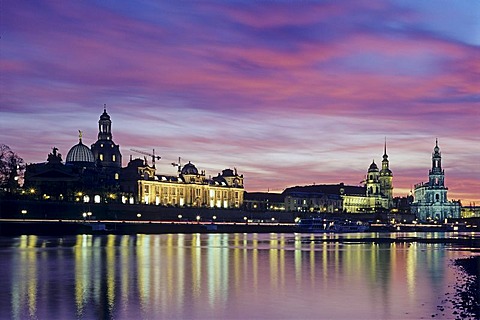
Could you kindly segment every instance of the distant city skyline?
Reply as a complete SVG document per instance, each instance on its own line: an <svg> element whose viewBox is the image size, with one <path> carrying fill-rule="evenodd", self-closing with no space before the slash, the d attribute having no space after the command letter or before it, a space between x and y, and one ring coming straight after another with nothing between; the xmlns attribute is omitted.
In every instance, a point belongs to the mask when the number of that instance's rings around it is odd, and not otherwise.
<svg viewBox="0 0 480 320"><path fill-rule="evenodd" d="M158 174L175 174L177 169L170 164L181 158L183 163L190 161L213 177L224 168L236 168L245 178L245 191L281 191L287 187L298 185L340 183L359 185L373 159L380 166L386 139L395 196L406 196L415 184L428 180L432 152L438 137L449 199L461 200L463 205L480 204L480 78L480 1L386 1L374 4L369 1L317 2L267 1L241 2L158 2L140 1L135 3L86 1L78 2L3 2L0 17L0 142L7 145L28 163L45 161L53 147L57 147L64 160L69 149L78 142L78 129L83 132L83 143L89 146L97 140L99 116L105 103L112 120L113 141L120 145L124 167L131 156L144 158L132 150L154 151L163 158L156 162Z"/></svg>

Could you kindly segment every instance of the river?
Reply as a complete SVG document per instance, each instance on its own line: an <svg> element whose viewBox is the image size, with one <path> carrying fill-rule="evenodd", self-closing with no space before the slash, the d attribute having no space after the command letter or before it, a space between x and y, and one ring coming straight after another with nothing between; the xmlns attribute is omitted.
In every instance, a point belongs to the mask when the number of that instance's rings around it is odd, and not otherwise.
<svg viewBox="0 0 480 320"><path fill-rule="evenodd" d="M365 235L272 234L175 234L153 235L83 235L64 237L24 236L0 239L0 318L11 319L311 319L455 319L455 309L448 297L453 297L464 275L452 265L454 259L472 255L468 248L455 248L445 244L423 243L408 241L399 243L349 242L349 237L357 239ZM436 234L400 234L405 237L432 237ZM339 240L323 242L326 237ZM368 232L370 238L380 235Z"/></svg>

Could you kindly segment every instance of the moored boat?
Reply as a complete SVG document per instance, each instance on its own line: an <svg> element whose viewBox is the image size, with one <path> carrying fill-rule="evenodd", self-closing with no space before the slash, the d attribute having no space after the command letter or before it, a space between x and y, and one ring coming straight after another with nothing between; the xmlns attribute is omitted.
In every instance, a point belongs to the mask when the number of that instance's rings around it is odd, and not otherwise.
<svg viewBox="0 0 480 320"><path fill-rule="evenodd" d="M308 233L341 233L362 232L366 232L369 228L368 224L363 223L359 221L358 222L354 222L347 220L335 220L319 218L305 218L299 220L295 228L297 232Z"/></svg>

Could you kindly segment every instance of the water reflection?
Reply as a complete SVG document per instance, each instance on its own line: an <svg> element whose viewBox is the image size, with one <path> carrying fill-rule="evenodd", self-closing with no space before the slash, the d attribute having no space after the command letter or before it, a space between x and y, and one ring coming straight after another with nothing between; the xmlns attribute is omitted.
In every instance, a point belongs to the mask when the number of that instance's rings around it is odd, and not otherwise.
<svg viewBox="0 0 480 320"><path fill-rule="evenodd" d="M465 252L452 251L439 244L403 243L363 243L319 242L319 238L340 236L336 235L315 236L311 235L273 234L221 234L109 236L81 235L63 239L28 236L12 239L2 246L2 255L0 281L10 289L0 291L0 310L2 315L17 319L64 318L272 318L376 318L389 319L431 317L441 299L450 289L455 280L454 271L448 265L450 259L465 255Z"/></svg>

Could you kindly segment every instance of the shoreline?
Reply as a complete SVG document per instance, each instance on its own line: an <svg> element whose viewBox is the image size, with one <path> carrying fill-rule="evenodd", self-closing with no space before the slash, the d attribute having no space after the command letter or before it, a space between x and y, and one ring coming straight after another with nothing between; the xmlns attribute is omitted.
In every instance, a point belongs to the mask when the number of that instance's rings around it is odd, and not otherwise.
<svg viewBox="0 0 480 320"><path fill-rule="evenodd" d="M446 299L445 302L451 302L455 310L453 313L456 317L455 320L466 319L480 319L480 254L468 257L455 259L453 263L454 267L458 270L459 274L457 278L457 284L454 286L455 290L454 296Z"/></svg>

